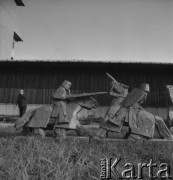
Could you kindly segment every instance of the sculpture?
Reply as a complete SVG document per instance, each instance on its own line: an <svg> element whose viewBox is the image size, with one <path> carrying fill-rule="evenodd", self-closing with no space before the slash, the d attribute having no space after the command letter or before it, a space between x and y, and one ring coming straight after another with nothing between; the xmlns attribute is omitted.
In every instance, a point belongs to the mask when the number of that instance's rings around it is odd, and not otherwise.
<svg viewBox="0 0 173 180"><path fill-rule="evenodd" d="M155 129L156 128L161 136L161 138L169 139L173 140L173 136L169 130L161 117L155 116L152 114L148 112L143 108L142 108L140 104L142 104L145 100L149 91L149 85L147 84L142 84L140 89L134 88L127 96L127 90L128 86L124 86L124 88L121 92L124 90L124 94L126 94L121 101L121 106L119 102L119 98L115 99L113 99L111 106L113 108L109 108L108 112L107 112L103 122L101 125L101 129L98 131L97 136L101 138L105 138L106 136L107 131L111 131L120 132L122 127L126 122L130 128L129 134L128 137L130 139L140 139L142 138L147 139L151 139L154 137ZM116 86L113 86L114 89L117 88L117 92L123 86L115 80L114 82L116 82ZM111 109L115 110L112 117L109 115L111 111ZM109 116L109 118L107 118L107 113ZM111 95L111 90L110 93Z"/></svg>
<svg viewBox="0 0 173 180"><path fill-rule="evenodd" d="M72 129L76 131L77 129L77 125L80 126L79 120L82 120L90 118L94 118L95 113L95 109L98 104L98 102L93 98L91 96L102 94L106 94L108 92L97 92L91 93L73 94L75 95L67 94L65 93L64 99L63 97L60 98L59 94L64 94L64 93L56 93L60 90L61 92L66 92L65 88L63 90L60 86L60 88L56 90L53 96L54 100L54 102L58 103L58 107L55 107L55 105L44 105L39 107L35 109L28 110L23 116L16 121L15 126L16 130L22 130L23 135L24 134L28 134L32 133L39 134L44 137L45 135L45 130L50 122L53 122L54 128L54 132L59 136L63 136L65 139L65 134L64 130L67 129ZM65 108L65 110L60 112L63 116L65 112L65 118L63 118L59 119L59 113L61 109L60 105L61 106ZM62 85L69 83L69 81L64 81ZM55 109L57 108L56 112L58 112L58 113L54 113L53 109ZM62 102L63 100L63 106L62 104L61 100ZM52 113L53 111L53 117L52 115L51 117ZM63 129L63 134L62 132Z"/></svg>
<svg viewBox="0 0 173 180"><path fill-rule="evenodd" d="M94 99L90 97L97 94L105 94L105 92L88 93L72 95L67 95L67 100L70 100L67 104L69 122L65 124L56 124L54 128L63 129L68 129L75 130L79 136L87 136L97 138L106 138L108 133L111 132L120 133L124 125L129 127L129 131L127 135L128 139L153 139L156 131L158 131L161 138L172 140L173 136L167 127L162 118L154 115L144 109L141 105L145 100L149 91L149 84L142 84L140 88L134 88L129 94L128 91L129 86L118 82L111 75L107 73L107 76L111 79L111 83L110 94L113 98L110 106L103 119L96 119L95 115L97 111L98 102ZM44 130L47 126L51 118L52 106L46 106L44 105L34 110L29 110L22 118L17 121L15 125L16 129L22 129L23 127L24 132L30 130L34 132L35 131L43 136L45 135ZM42 119L46 119L40 124L37 122L39 118L38 118L37 114L42 114ZM84 120L88 121L92 115L92 120L85 125L82 124L83 119ZM97 126L95 131L92 129L92 125L97 122Z"/></svg>

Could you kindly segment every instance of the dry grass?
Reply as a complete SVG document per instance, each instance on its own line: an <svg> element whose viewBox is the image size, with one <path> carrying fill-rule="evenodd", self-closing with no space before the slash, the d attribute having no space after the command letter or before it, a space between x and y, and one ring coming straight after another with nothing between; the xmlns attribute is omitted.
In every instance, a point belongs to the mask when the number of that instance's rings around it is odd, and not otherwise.
<svg viewBox="0 0 173 180"><path fill-rule="evenodd" d="M1 138L0 143L0 179L10 179L11 176L14 179L75 179L98 179L99 175L99 162L94 160L95 157L90 153L90 149L87 142L84 143L83 146L79 146L77 141L71 139L63 141L53 139L49 138L41 139L37 137L17 137L13 138Z"/></svg>
<svg viewBox="0 0 173 180"><path fill-rule="evenodd" d="M80 139L68 138L64 140L49 138L42 139L39 137L23 137L14 131L12 126L7 128L1 128L0 135L0 179L29 180L45 180L49 179L54 180L54 179L61 180L95 180L99 179L100 173L100 158L107 157L114 157L112 158L121 157L123 163L127 162L136 163L144 162L148 163L152 158L154 162L159 164L165 162L173 167L173 142L138 142L140 141L134 142L125 140L119 141L106 141L94 140L89 144L87 139ZM147 175L147 172L143 173Z"/></svg>

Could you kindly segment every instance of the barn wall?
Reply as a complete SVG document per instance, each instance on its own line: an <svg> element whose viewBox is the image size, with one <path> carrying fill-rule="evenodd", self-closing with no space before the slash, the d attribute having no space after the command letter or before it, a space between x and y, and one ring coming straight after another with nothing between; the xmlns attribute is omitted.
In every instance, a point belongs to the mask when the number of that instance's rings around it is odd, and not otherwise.
<svg viewBox="0 0 173 180"><path fill-rule="evenodd" d="M51 96L54 90L66 79L72 81L72 93L92 92L99 91L109 91L109 86L110 80L106 77L105 72L108 72L115 77L118 81L131 86L129 91L135 87L140 87L140 83L149 83L151 91L148 96L147 100L143 106L163 107L167 107L172 105L171 101L170 101L168 92L166 88L166 84L173 84L173 65L140 64L102 63L76 63L68 62L69 63L60 62L0 62L0 103L15 103L18 93L18 89L24 88L26 92L26 96L29 104L47 104L51 103ZM98 96L95 98L99 101L100 105L110 105L111 98L108 94L106 95Z"/></svg>

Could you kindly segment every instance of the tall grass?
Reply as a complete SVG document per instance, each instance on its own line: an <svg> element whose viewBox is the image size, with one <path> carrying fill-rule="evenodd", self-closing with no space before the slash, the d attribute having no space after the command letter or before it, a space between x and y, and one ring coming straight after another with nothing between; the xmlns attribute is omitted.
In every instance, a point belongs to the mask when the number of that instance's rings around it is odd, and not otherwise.
<svg viewBox="0 0 173 180"><path fill-rule="evenodd" d="M163 142L159 141L159 142L146 141L146 142L137 141L117 140L119 141L94 140L89 144L88 139L82 139L68 138L65 140L49 138L48 137L43 139L39 137L27 137L19 136L19 134L13 134L9 137L7 131L4 137L2 135L2 130L0 136L0 180L6 179L19 180L45 180L49 179L53 180L57 179L58 180L96 180L100 179L100 159L104 157L122 158L122 164L128 162L136 164L142 162L149 163L150 159L153 159L153 162L159 164L164 162L168 163L173 168L173 142L169 142L167 141ZM148 179L147 172L144 172L146 179Z"/></svg>
<svg viewBox="0 0 173 180"><path fill-rule="evenodd" d="M90 149L88 143L83 143L79 145L77 141L71 139L64 141L57 140L49 138L41 139L37 137L17 137L15 138L1 138L0 143L0 179L54 179L91 179L98 179L99 175L99 161L90 153ZM83 144L84 146L80 146Z"/></svg>

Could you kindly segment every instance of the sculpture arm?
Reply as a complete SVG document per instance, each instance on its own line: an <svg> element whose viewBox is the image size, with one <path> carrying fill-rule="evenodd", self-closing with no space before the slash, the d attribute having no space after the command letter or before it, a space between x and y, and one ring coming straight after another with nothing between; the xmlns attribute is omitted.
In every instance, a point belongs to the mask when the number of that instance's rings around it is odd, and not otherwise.
<svg viewBox="0 0 173 180"><path fill-rule="evenodd" d="M66 98L67 93L66 92L64 88L61 87L57 89L54 93L52 97L54 100L65 100Z"/></svg>
<svg viewBox="0 0 173 180"><path fill-rule="evenodd" d="M88 109L89 110L93 108L91 106L86 104L82 102L75 102L78 104L82 107Z"/></svg>
<svg viewBox="0 0 173 180"><path fill-rule="evenodd" d="M119 84L112 83L112 85L110 91L110 95L117 97L127 97L128 93L128 89L123 86L123 85L119 83Z"/></svg>
<svg viewBox="0 0 173 180"><path fill-rule="evenodd" d="M110 95L116 97L127 97L125 95L119 94L112 91L110 91Z"/></svg>

